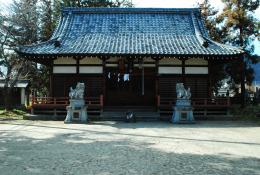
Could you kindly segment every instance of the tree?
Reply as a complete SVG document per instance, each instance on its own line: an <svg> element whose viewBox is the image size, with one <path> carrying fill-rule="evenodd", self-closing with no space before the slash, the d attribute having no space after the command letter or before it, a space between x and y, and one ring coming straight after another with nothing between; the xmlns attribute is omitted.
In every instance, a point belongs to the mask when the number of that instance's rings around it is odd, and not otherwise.
<svg viewBox="0 0 260 175"><path fill-rule="evenodd" d="M40 28L41 28L40 33L40 40L43 41L47 41L51 36L53 32L53 30L55 26L55 22L53 18L53 12L52 1L50 0L41 0L40 9Z"/></svg>
<svg viewBox="0 0 260 175"><path fill-rule="evenodd" d="M11 12L8 14L1 14L0 33L0 47L0 65L6 68L6 72L0 72L5 79L4 91L5 97L5 108L9 111L12 107L10 103L11 101L10 97L13 89L18 79L28 77L29 74L34 74L35 70L37 69L36 66L29 61L23 59L17 55L14 51L17 45L24 45L33 43L38 40L38 25L37 27L38 17L37 8L36 6L37 0L23 0L19 1L14 1L9 10Z"/></svg>
<svg viewBox="0 0 260 175"><path fill-rule="evenodd" d="M252 54L254 53L254 48L253 41L258 35L259 37L259 32L258 28L259 22L253 15L254 11L259 7L259 0L221 0L225 5L223 12L219 15L218 20L223 22L223 27L222 25L223 30L227 31L228 35L223 39L228 43L243 48L246 52L240 63L238 62L234 62L229 66L231 69L230 74L234 83L238 84L239 82L241 85L241 104L243 108L245 99L245 83L250 84L254 77L254 72L251 66L252 63L256 63L256 56ZM236 68L240 67L240 69Z"/></svg>
<svg viewBox="0 0 260 175"><path fill-rule="evenodd" d="M213 41L223 42L222 40L227 34L227 32L221 28L219 24L219 20L217 20L217 16L218 10L215 9L209 2L209 0L205 0L199 5L201 12L202 17L204 20L205 26L211 39L215 40ZM225 72L225 63L224 63L220 61L215 61L214 64L214 66L211 66L211 71L215 73L211 75L211 90L216 94L218 94L219 89L223 86L224 81L221 81L227 78L227 74Z"/></svg>
<svg viewBox="0 0 260 175"><path fill-rule="evenodd" d="M131 7L133 6L132 2L131 2L128 0L82 0L81 2L82 6L89 7Z"/></svg>
<svg viewBox="0 0 260 175"><path fill-rule="evenodd" d="M209 33L209 36L215 41L222 42L223 35L224 36L226 36L226 32L221 29L219 25L219 22L216 17L217 17L218 10L217 10L213 7L212 6L209 2L209 0L204 0L203 2L199 4L199 7L201 11L201 14L204 20L205 24L206 27Z"/></svg>
<svg viewBox="0 0 260 175"><path fill-rule="evenodd" d="M252 54L254 52L254 48L253 41L259 33L259 23L253 16L253 11L259 7L259 0L255 1L249 0L223 0L225 7L222 13L218 15L217 11L210 5L208 0L204 0L204 2L200 5L201 13L205 20L205 24L209 32L210 37L214 40L220 42L244 48L247 52L247 56L244 63L245 63L243 67L245 71L244 73L243 71L241 62L235 61L237 62L222 63L220 62L213 67L214 71L213 80L214 89L216 92L221 85L221 80L228 77L227 76L231 77L230 81L232 89L238 92L236 84L241 84L242 95L244 93L244 82L240 80L245 78L242 77L246 77L246 83L250 85L254 77L254 72L251 66L251 64L256 62L256 56ZM242 106L244 100L242 98Z"/></svg>

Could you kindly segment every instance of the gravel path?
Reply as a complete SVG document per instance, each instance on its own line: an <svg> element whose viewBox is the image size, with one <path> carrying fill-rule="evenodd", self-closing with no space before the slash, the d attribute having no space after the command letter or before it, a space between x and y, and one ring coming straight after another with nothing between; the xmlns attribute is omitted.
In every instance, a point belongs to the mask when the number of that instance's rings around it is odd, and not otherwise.
<svg viewBox="0 0 260 175"><path fill-rule="evenodd" d="M250 123L234 122L227 121L223 122L199 122L193 125L173 125L169 123L158 122L156 123L137 123L133 124L125 123L107 122L93 123L88 125L80 124L70 124L66 125L62 122L52 121L15 121L3 122L0 123L0 175L19 175L42 174L46 175L59 174L67 175L71 174L106 175L126 175L130 174L143 175L157 175L164 174L168 175L189 174L195 175L218 174L218 175L237 174L251 175L260 174L260 127L255 124Z"/></svg>

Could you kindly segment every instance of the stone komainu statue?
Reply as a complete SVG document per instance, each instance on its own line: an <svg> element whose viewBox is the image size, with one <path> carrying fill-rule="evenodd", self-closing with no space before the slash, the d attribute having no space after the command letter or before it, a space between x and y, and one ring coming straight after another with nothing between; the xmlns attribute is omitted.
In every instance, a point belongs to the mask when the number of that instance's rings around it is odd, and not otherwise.
<svg viewBox="0 0 260 175"><path fill-rule="evenodd" d="M70 99L84 99L84 95L85 85L84 83L80 83L78 82L75 89L74 90L71 86L70 89L69 95Z"/></svg>
<svg viewBox="0 0 260 175"><path fill-rule="evenodd" d="M190 87L189 89L188 87L187 91L184 87L183 83L177 83L176 86L177 99L190 99L191 97Z"/></svg>

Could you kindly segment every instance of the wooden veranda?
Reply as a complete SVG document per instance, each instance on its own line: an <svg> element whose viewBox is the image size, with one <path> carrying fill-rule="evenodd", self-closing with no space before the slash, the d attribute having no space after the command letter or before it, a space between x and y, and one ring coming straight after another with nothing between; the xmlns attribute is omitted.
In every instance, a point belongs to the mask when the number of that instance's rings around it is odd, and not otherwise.
<svg viewBox="0 0 260 175"><path fill-rule="evenodd" d="M194 116L198 118L204 118L212 116L228 115L228 113L230 106L230 98L192 98L192 105L194 109ZM65 117L66 112L66 108L69 104L69 97L32 97L32 101L31 112L33 114L41 113L42 114L49 114L57 116L58 115L62 115ZM88 111L90 118L101 119L107 116L102 115L104 108L104 103L103 94L98 97L86 97L85 99ZM159 113L160 119L164 119L169 120L172 114L172 109L175 104L176 98L169 98L157 96L156 99L157 103L155 108L157 109L155 113Z"/></svg>

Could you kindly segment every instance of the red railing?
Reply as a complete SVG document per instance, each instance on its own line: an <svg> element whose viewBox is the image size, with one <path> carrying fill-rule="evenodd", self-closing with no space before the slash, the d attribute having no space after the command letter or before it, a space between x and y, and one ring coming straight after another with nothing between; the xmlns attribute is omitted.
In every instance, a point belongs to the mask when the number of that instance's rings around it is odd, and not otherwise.
<svg viewBox="0 0 260 175"><path fill-rule="evenodd" d="M230 105L230 98L193 98L191 99L192 103L192 106L195 107L229 107ZM175 105L176 98L163 97L157 96L157 103L158 107L163 106L171 106Z"/></svg>
<svg viewBox="0 0 260 175"><path fill-rule="evenodd" d="M67 105L69 103L69 99L66 97L32 97L32 106L35 105Z"/></svg>
<svg viewBox="0 0 260 175"><path fill-rule="evenodd" d="M69 103L69 98L67 97L32 97L32 107L40 106L44 107L45 106L50 106L48 107L54 106L52 107L59 106L64 106L64 107L68 105ZM103 101L103 95L98 96L100 97L85 97L86 105L96 106L94 105L100 105L98 106L103 107L104 102Z"/></svg>

